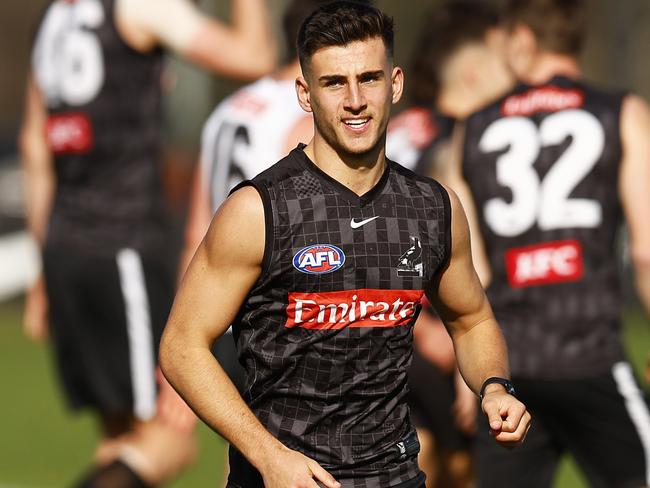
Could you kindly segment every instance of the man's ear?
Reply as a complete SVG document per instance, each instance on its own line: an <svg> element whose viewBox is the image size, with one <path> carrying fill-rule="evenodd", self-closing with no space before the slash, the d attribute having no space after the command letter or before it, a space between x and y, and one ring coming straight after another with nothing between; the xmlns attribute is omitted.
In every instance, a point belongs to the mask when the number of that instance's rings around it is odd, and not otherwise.
<svg viewBox="0 0 650 488"><path fill-rule="evenodd" d="M392 103L394 104L398 103L402 96L404 87L404 75L403 70L399 67L394 67L392 73L391 81L392 85Z"/></svg>
<svg viewBox="0 0 650 488"><path fill-rule="evenodd" d="M312 111L311 101L309 87L307 82L303 76L299 76L295 82L295 86L299 104L304 111L311 113Z"/></svg>

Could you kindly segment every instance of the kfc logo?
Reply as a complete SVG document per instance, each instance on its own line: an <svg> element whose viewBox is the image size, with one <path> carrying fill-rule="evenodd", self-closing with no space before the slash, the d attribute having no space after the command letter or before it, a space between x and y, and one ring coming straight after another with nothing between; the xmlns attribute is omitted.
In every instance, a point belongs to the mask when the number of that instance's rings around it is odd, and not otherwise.
<svg viewBox="0 0 650 488"><path fill-rule="evenodd" d="M537 285L567 282L580 280L583 275L583 257L581 244L575 240L557 241L528 247L511 249L505 255L507 273L510 284L513 288L518 288Z"/></svg>
<svg viewBox="0 0 650 488"><path fill-rule="evenodd" d="M94 144L94 137L91 122L87 115L83 113L66 113L68 114L53 115L48 118L46 126L47 139L49 147L55 155L64 154L83 154L89 152L92 148Z"/></svg>

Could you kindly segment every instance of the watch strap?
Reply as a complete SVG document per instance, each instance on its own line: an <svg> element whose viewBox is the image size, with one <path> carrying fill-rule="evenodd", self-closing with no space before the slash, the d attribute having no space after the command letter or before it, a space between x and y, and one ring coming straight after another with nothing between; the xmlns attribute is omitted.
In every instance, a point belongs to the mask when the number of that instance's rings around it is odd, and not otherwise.
<svg viewBox="0 0 650 488"><path fill-rule="evenodd" d="M484 381L482 385L480 390L479 397L480 401L482 402L484 395L485 390L488 385L493 384L501 384L505 389L507 393L516 397L514 385L509 379L498 377L490 377Z"/></svg>

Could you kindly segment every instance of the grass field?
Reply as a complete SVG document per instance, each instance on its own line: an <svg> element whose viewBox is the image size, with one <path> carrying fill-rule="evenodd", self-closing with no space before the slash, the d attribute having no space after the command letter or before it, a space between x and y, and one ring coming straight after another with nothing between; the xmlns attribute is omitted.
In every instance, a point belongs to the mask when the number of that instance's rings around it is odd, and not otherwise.
<svg viewBox="0 0 650 488"><path fill-rule="evenodd" d="M96 434L92 417L88 414L74 415L66 412L51 365L51 357L46 346L30 343L23 336L20 329L21 301L14 301L0 305L0 384L3 388L0 409L0 488L49 488L69 486L88 464ZM218 487L224 457L224 443L202 424L199 430L201 453L195 465L171 485L171 488ZM650 349L650 327L640 314L631 311L626 317L625 337L631 357L640 375L646 352ZM568 460L561 466L555 488L581 488L587 486Z"/></svg>

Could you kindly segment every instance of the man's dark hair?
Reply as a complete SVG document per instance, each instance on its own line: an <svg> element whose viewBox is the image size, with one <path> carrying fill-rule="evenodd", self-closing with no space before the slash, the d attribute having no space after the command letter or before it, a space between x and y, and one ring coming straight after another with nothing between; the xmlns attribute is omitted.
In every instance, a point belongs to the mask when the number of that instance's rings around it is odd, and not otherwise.
<svg viewBox="0 0 650 488"><path fill-rule="evenodd" d="M519 23L527 25L533 32L541 49L555 53L573 56L578 56L583 46L586 18L584 7L582 0L508 0L504 10L504 20L507 27L512 30Z"/></svg>
<svg viewBox="0 0 650 488"><path fill-rule="evenodd" d="M411 104L423 106L429 106L437 100L441 87L441 73L446 62L459 48L471 43L481 43L485 41L488 30L499 26L500 20L498 11L484 1L468 0L453 0L436 7L431 11L424 23L418 40L416 44L418 51L411 64L407 86L407 96Z"/></svg>
<svg viewBox="0 0 650 488"><path fill-rule="evenodd" d="M298 35L297 48L301 66L305 68L312 55L319 49L334 46L343 46L356 41L362 41L379 36L383 41L388 54L392 59L394 42L393 19L389 16L365 2L343 1L336 1L321 6L307 18L301 27Z"/></svg>
<svg viewBox="0 0 650 488"><path fill-rule="evenodd" d="M313 12L321 6L328 3L331 3L335 0L291 0L285 11L283 18L283 28L286 45L286 51L285 62L292 62L297 56L297 40L301 25ZM368 5L372 5L372 0L356 0L356 3L363 3Z"/></svg>

